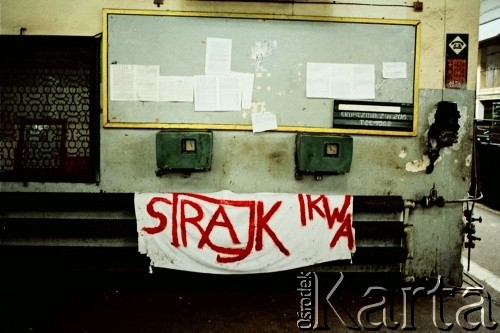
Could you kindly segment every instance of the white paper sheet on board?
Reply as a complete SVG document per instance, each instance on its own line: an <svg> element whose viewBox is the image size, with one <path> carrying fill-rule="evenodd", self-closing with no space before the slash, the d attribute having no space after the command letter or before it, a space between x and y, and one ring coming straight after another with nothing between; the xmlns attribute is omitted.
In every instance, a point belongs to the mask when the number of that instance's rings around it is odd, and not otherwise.
<svg viewBox="0 0 500 333"><path fill-rule="evenodd" d="M194 89L195 111L241 111L241 96L240 79L238 75L200 75L194 77Z"/></svg>
<svg viewBox="0 0 500 333"><path fill-rule="evenodd" d="M277 119L275 114L270 112L258 112L256 113L252 113L251 117L252 121L252 127L253 133L257 133L277 129Z"/></svg>
<svg viewBox="0 0 500 333"><path fill-rule="evenodd" d="M235 75L239 76L240 81L241 95L241 109L251 109L252 104L253 92L254 80L255 74L251 73L232 72L231 75Z"/></svg>
<svg viewBox="0 0 500 333"><path fill-rule="evenodd" d="M193 84L194 80L192 76L159 76L159 101L184 102L193 102Z"/></svg>
<svg viewBox="0 0 500 333"><path fill-rule="evenodd" d="M135 71L136 82L137 92L137 99L140 101L159 101L159 84L158 80L160 71L160 67L156 65L134 65Z"/></svg>
<svg viewBox="0 0 500 333"><path fill-rule="evenodd" d="M307 98L330 98L331 94L330 79L330 63L307 63L307 70L306 93Z"/></svg>
<svg viewBox="0 0 500 333"><path fill-rule="evenodd" d="M329 70L330 68L329 76L330 74L330 98L347 99L353 99L354 93L354 86L353 69L351 65L339 64L331 64Z"/></svg>
<svg viewBox="0 0 500 333"><path fill-rule="evenodd" d="M375 98L375 68L373 64L348 64L326 63L307 63L306 97L311 98L322 98L351 99L358 100Z"/></svg>
<svg viewBox="0 0 500 333"><path fill-rule="evenodd" d="M217 110L218 105L218 101L217 80L216 76L199 75L194 77L194 89L195 111L213 111Z"/></svg>
<svg viewBox="0 0 500 333"><path fill-rule="evenodd" d="M372 64L355 64L351 66L352 74L351 99L375 99L375 66Z"/></svg>
<svg viewBox="0 0 500 333"><path fill-rule="evenodd" d="M232 43L232 39L216 38L207 38L206 45L205 70L205 74L210 75L226 75L230 74L231 64Z"/></svg>
<svg viewBox="0 0 500 333"><path fill-rule="evenodd" d="M109 85L110 89L110 100L119 101L136 101L137 97L135 81L135 72L134 65L122 64L110 64L110 81Z"/></svg>
<svg viewBox="0 0 500 333"><path fill-rule="evenodd" d="M218 110L223 111L241 111L241 96L240 77L235 75L229 75L227 76L217 76L218 86Z"/></svg>
<svg viewBox="0 0 500 333"><path fill-rule="evenodd" d="M383 62L383 78L390 79L394 79L407 78L407 64L404 62Z"/></svg>

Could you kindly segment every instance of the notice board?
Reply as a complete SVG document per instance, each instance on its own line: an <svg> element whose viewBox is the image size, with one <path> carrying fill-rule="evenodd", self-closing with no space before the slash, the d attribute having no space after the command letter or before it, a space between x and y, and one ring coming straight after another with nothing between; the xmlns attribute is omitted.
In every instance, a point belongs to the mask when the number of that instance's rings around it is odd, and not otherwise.
<svg viewBox="0 0 500 333"><path fill-rule="evenodd" d="M401 20L269 15L227 14L103 9L103 126L107 128L166 128L189 129L252 130L252 115L267 114L273 116L277 124L276 131L331 133L373 134L409 136L416 135L418 102L418 83L420 28L419 21ZM242 92L240 98L248 99L240 109L199 111L203 93L198 90L206 76L210 52L214 52L216 61L229 57L230 75L242 75L251 80L240 81L240 85L250 85L250 98ZM350 87L352 95L323 95L314 89L313 68L321 79L346 79L346 85L335 83L339 88ZM359 93L363 88L356 81L356 68L367 69L374 79L369 84L369 97ZM180 85L194 86L194 93L178 95L172 100L164 95L176 89L172 82L178 79ZM132 79L137 81L133 92L127 90ZM330 77L321 75L330 70L334 73ZM165 81L147 81L156 76ZM220 41L224 47L212 49ZM228 81L225 88L235 87ZM222 54L218 59L217 52Z"/></svg>

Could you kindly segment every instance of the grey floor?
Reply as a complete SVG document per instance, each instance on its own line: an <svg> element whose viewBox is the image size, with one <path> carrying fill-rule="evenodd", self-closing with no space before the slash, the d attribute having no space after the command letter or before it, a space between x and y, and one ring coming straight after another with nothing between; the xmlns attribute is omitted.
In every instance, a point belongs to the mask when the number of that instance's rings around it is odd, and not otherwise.
<svg viewBox="0 0 500 333"><path fill-rule="evenodd" d="M224 332L299 332L297 325L298 316L305 299L298 289L297 273L270 274L253 277L228 277L223 279L184 273L152 274L116 272L100 276L83 272L77 276L44 275L35 273L20 280L1 281L0 308L0 332ZM411 330L419 332L437 332L451 324L450 331L457 332L477 331L482 332L500 331L499 327L493 322L500 322L500 285L498 281L500 270L498 255L500 248L497 240L500 235L500 213L481 205L475 205L475 216L482 216L482 223L476 223L476 236L482 238L471 253L471 269L464 273L464 285L453 293L442 297L414 297L415 302L405 301L400 290L396 286L392 299L393 320L398 323L398 329L390 329L390 321L377 330L388 332ZM363 306L372 306L381 299L379 295L364 297L367 288L353 288L339 294L339 299L325 297L338 278L337 273L319 275L319 281L327 288L317 292L320 299L311 318L317 318L317 330L337 332L351 332L349 314L355 321ZM383 322L382 308L376 308L369 318L361 317L362 326L377 331L370 323ZM423 287L425 291L432 287L431 283ZM467 290L476 290L474 294L467 295ZM467 265L466 252L464 249L464 264ZM333 308L341 315L336 316Z"/></svg>

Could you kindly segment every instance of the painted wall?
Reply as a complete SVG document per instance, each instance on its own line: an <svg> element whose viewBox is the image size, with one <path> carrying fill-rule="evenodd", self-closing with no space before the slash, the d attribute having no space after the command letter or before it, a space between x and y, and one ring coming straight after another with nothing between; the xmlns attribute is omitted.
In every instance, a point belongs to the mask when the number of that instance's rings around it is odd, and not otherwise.
<svg viewBox="0 0 500 333"><path fill-rule="evenodd" d="M401 195L406 199L418 199L428 194L433 185L446 200L465 197L470 183L472 123L475 101L479 0L442 0L424 1L424 12L414 12L410 2L401 0L350 0L350 4L266 3L167 0L160 10L229 12L408 19L422 20L419 119L418 136L409 138L400 138L377 136L355 136L353 162L350 173L342 176L330 176L319 182L307 177L300 182L294 179L294 133L215 132L212 172L195 174L188 178L170 174L159 179L155 175L155 130L101 129L101 180L99 185L30 183L26 186L19 183L0 183L3 191L32 191L131 192L182 191L209 192L224 190L247 193L254 192L299 192L365 195ZM101 8L157 9L152 0L100 0L88 1L66 0L0 0L1 34L18 34L21 27L26 28L26 34L94 35L101 32ZM449 283L460 284L462 272L460 261L462 244L462 206L449 204L443 208L415 209L409 218L415 227L415 258L408 265L409 273L417 277L442 275ZM432 175L425 174L426 134L432 121L437 101L448 100L457 102L461 115L460 141L452 147L444 149ZM444 90L445 33L469 33L469 61L467 90Z"/></svg>

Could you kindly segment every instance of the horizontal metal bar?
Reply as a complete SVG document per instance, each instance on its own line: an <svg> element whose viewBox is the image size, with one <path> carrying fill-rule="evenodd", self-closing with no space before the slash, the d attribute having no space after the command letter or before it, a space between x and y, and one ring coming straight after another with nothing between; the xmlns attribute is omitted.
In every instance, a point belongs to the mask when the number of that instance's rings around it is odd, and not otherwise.
<svg viewBox="0 0 500 333"><path fill-rule="evenodd" d="M0 212L19 211L23 212L30 211L86 211L90 210L101 211L106 211L124 210L133 212L134 208L134 193L74 193L52 192L0 192Z"/></svg>
<svg viewBox="0 0 500 333"><path fill-rule="evenodd" d="M361 221L363 222L354 221L353 226L356 232L356 238L402 238L404 235L404 225L402 222L394 221Z"/></svg>
<svg viewBox="0 0 500 333"><path fill-rule="evenodd" d="M85 211L89 210L104 211L112 211L117 210L134 211L134 193L92 193L38 192L0 192L0 210L4 212L13 211L72 211L76 210ZM353 205L354 212L401 212L404 208L404 199L400 196L361 196L354 196Z"/></svg>
<svg viewBox="0 0 500 333"><path fill-rule="evenodd" d="M353 256L352 260L353 264L384 264L405 263L407 255L407 250L403 247L357 247L356 251Z"/></svg>
<svg viewBox="0 0 500 333"><path fill-rule="evenodd" d="M404 209L404 199L400 196L354 196L353 203L353 209L354 213L361 212L378 212L382 213L393 212L402 212Z"/></svg>
<svg viewBox="0 0 500 333"><path fill-rule="evenodd" d="M104 238L109 237L137 237L136 222L135 217L128 219L82 219L76 218L64 219L50 218L44 219L22 218L16 218L12 219L6 218L0 218L0 239L21 237L24 238L66 238L75 237L79 238L94 237Z"/></svg>

